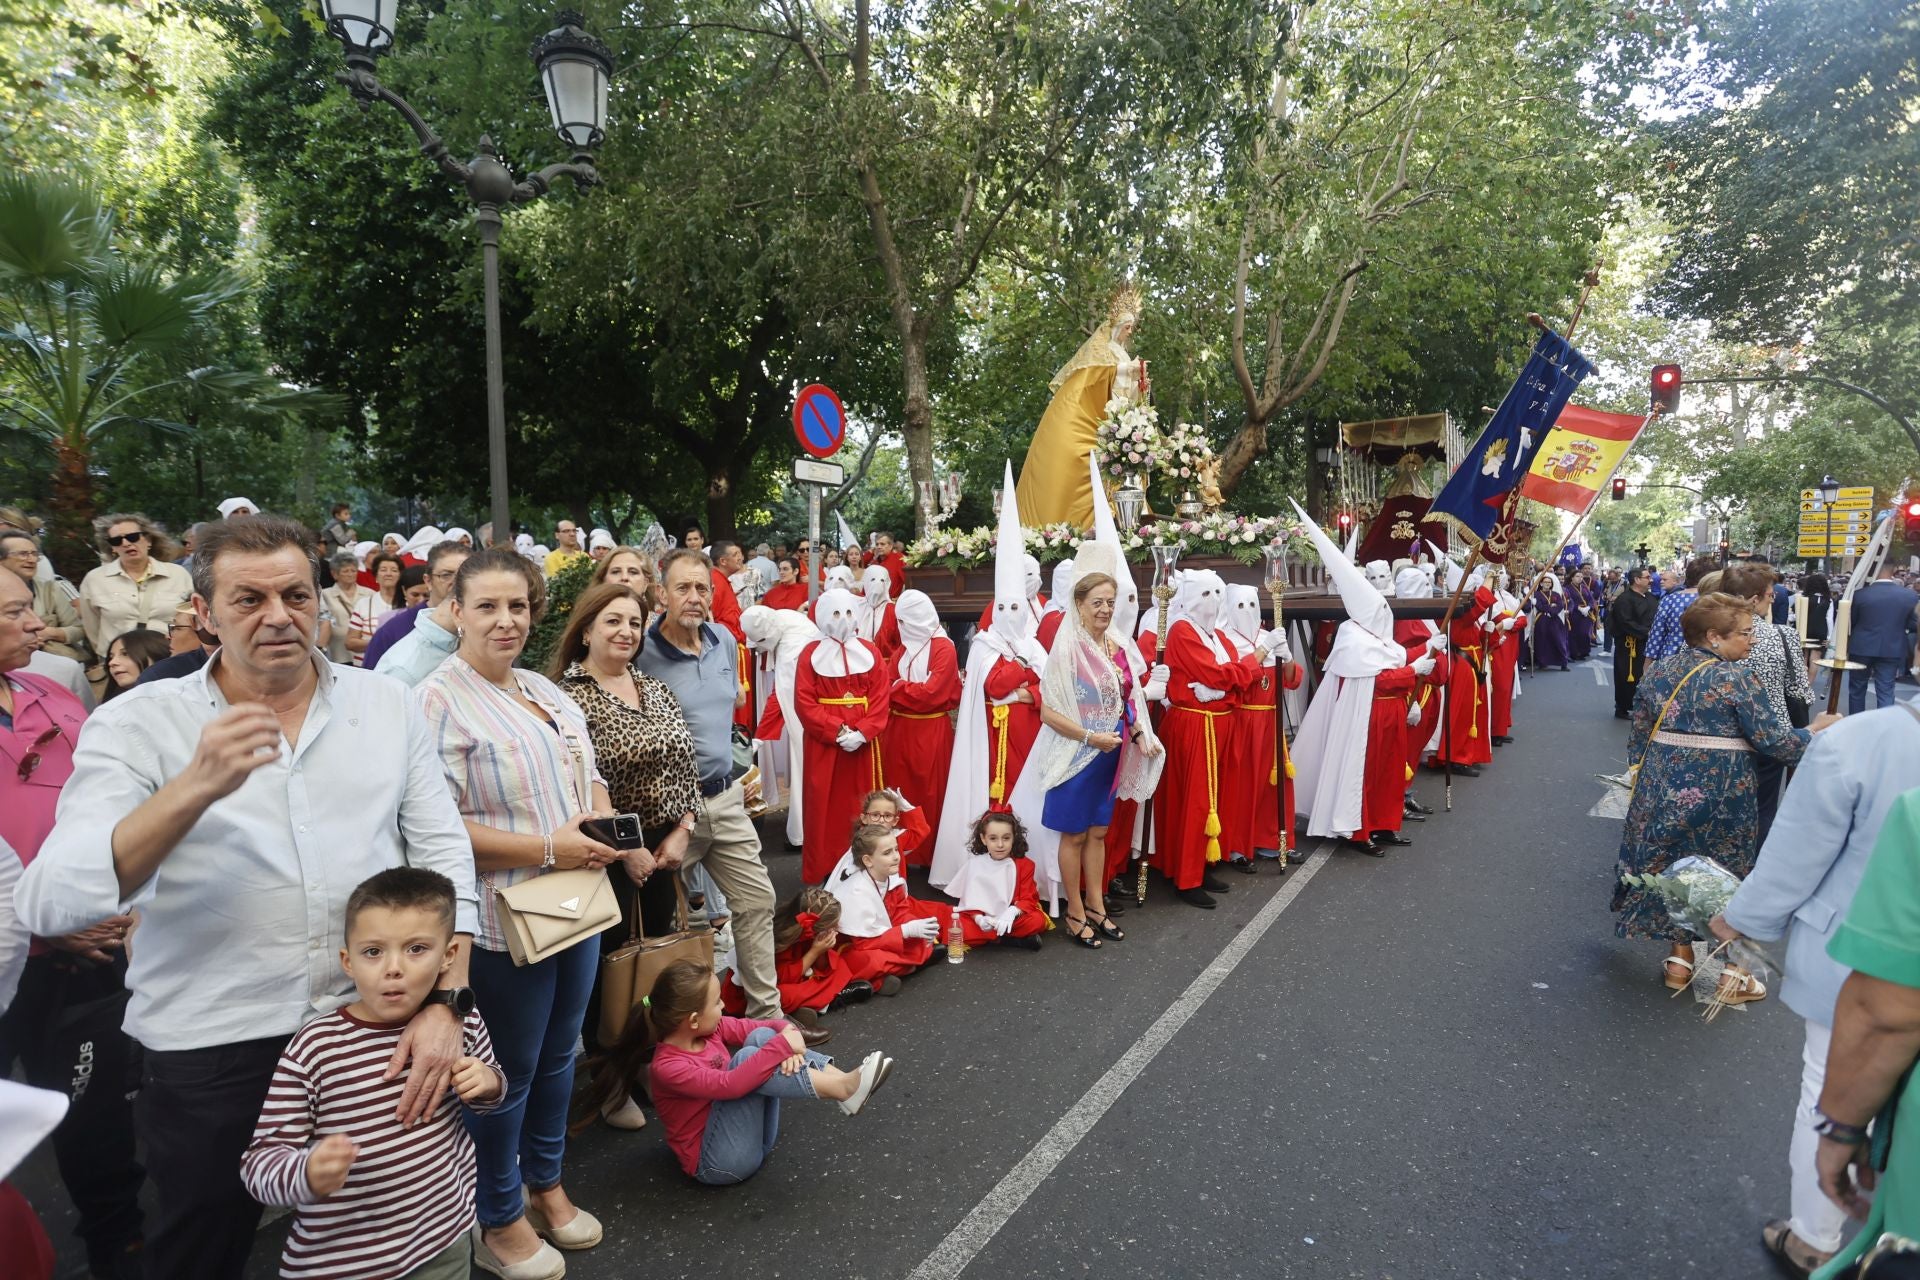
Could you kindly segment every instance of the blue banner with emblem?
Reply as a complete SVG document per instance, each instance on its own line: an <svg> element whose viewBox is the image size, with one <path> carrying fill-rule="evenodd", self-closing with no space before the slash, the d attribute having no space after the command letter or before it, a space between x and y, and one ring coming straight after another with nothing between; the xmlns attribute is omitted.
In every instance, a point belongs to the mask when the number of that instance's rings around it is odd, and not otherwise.
<svg viewBox="0 0 1920 1280"><path fill-rule="evenodd" d="M1552 426L1574 391L1594 369L1584 356L1558 335L1547 331L1538 338L1524 368L1489 423L1435 499L1422 523L1443 523L1473 547L1479 547L1499 524L1508 495L1525 479Z"/></svg>

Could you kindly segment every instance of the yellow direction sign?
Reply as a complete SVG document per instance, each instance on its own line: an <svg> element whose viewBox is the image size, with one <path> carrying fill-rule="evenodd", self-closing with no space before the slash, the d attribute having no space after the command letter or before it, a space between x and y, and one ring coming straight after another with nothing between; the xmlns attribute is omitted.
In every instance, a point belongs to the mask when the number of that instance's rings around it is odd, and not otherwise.
<svg viewBox="0 0 1920 1280"><path fill-rule="evenodd" d="M1838 498L1843 505L1848 499L1864 499L1871 503L1874 492L1872 486L1855 486L1851 487L1840 487L1837 492ZM1804 501L1818 501L1820 496L1818 490L1810 488L1800 490L1800 498Z"/></svg>
<svg viewBox="0 0 1920 1280"><path fill-rule="evenodd" d="M1830 529L1835 533L1868 527L1872 524L1870 512L1835 512L1833 513L1802 513L1799 522L1799 528L1806 533L1824 533Z"/></svg>
<svg viewBox="0 0 1920 1280"><path fill-rule="evenodd" d="M1871 511L1873 504L1871 498L1841 498L1834 503L1832 509L1837 512L1856 511ZM1807 500L1803 499L1800 504L1800 509L1803 514L1818 512L1825 512L1828 508L1816 500Z"/></svg>

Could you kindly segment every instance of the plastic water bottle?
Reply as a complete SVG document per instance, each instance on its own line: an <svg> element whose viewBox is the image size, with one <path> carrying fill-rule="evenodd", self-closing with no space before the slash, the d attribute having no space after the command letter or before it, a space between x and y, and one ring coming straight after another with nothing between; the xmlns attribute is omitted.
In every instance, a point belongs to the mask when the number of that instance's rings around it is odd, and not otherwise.
<svg viewBox="0 0 1920 1280"><path fill-rule="evenodd" d="M951 915L947 939L948 961L951 965L963 963L967 946L960 911L956 910Z"/></svg>

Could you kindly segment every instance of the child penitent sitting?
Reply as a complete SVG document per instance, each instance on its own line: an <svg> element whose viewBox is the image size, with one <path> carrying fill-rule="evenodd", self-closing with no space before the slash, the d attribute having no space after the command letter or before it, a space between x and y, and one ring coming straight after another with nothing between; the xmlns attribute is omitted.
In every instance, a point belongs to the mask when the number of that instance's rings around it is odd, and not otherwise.
<svg viewBox="0 0 1920 1280"><path fill-rule="evenodd" d="M969 843L970 856L947 889L957 900L964 936L969 947L1001 942L1032 950L1040 949L1040 934L1052 926L1038 899L1034 866L1027 856L1026 834L1018 819L1009 812L988 810L976 820Z"/></svg>
<svg viewBox="0 0 1920 1280"><path fill-rule="evenodd" d="M401 867L380 872L355 888L347 903L341 964L357 987L357 1001L307 1024L283 1050L240 1170L247 1192L263 1204L296 1207L295 1218L282 1255L283 1274L430 1280L467 1275L473 1251L476 1163L459 1104L481 1112L498 1105L507 1086L480 1018L468 1002L463 1014L463 1050L445 1094L426 1118L408 1128L396 1118L407 1075L385 1078L402 1034L456 960L454 887L447 878L429 870Z"/></svg>
<svg viewBox="0 0 1920 1280"><path fill-rule="evenodd" d="M666 967L656 980L645 1003L645 1017L632 1019L613 1055L631 1073L645 1053L648 1033L654 1038L647 1070L650 1094L670 1146L686 1173L705 1185L741 1183L759 1170L776 1143L782 1098L814 1098L838 1101L843 1114L856 1115L889 1075L894 1061L875 1050L851 1074L831 1066L831 1058L806 1050L798 1031L781 1022L733 1018L722 1011L719 980L708 966L684 959Z"/></svg>
<svg viewBox="0 0 1920 1280"><path fill-rule="evenodd" d="M855 821L850 848L829 874L827 888L841 904L841 950L854 976L874 984L877 994L894 996L900 989L900 978L932 962L949 926L952 908L947 905L912 898L898 872L902 860L891 828Z"/></svg>
<svg viewBox="0 0 1920 1280"><path fill-rule="evenodd" d="M924 811L908 803L896 790L877 790L869 793L863 800L859 822L864 825L881 827L893 831L903 861L931 835Z"/></svg>
<svg viewBox="0 0 1920 1280"><path fill-rule="evenodd" d="M841 902L821 887L806 887L776 911L773 926L777 983L783 1011L803 1025L817 1026L818 1014L870 999L874 992L872 984L856 977L837 949ZM745 995L730 971L722 983L723 1008L731 1015L742 1016L746 1005Z"/></svg>

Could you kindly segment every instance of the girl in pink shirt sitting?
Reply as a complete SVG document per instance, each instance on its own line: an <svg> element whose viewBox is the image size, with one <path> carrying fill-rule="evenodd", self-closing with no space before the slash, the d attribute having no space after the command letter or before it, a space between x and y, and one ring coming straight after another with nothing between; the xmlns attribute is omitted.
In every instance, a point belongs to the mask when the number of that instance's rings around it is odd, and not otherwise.
<svg viewBox="0 0 1920 1280"><path fill-rule="evenodd" d="M644 1024L655 1040L648 1069L649 1089L668 1142L685 1171L703 1184L726 1185L744 1181L758 1171L777 1141L781 1098L815 1098L838 1101L843 1114L855 1115L889 1075L894 1061L875 1050L851 1074L831 1066L831 1058L806 1050L799 1033L784 1022L736 1018L723 1014L720 982L709 966L682 960L666 968L656 980L646 1003ZM635 1052L641 1020L636 1020L614 1053L617 1058Z"/></svg>

